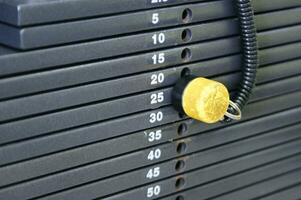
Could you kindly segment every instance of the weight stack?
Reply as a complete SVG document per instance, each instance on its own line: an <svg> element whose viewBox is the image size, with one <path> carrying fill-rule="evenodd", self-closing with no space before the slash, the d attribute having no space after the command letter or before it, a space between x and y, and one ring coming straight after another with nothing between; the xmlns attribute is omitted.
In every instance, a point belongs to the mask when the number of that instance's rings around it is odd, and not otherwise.
<svg viewBox="0 0 301 200"><path fill-rule="evenodd" d="M259 67L256 87L253 92L250 102L243 111L242 121L227 123L218 123L209 125L195 121L177 112L172 105L172 89L179 78L188 74L210 78L223 82L232 93L238 88L241 77L241 44L234 0L50 0L0 0L0 200L206 200L247 200L251 199L274 200L296 200L301 199L301 0L253 0L259 48Z"/></svg>

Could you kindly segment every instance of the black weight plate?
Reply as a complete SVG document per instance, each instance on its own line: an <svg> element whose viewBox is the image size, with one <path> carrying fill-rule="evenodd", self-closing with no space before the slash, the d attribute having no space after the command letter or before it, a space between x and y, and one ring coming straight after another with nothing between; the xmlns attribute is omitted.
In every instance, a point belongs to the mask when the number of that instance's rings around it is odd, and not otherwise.
<svg viewBox="0 0 301 200"><path fill-rule="evenodd" d="M300 129L301 125L285 129L286 134L280 129L279 131L268 133L235 143L224 146L207 152L203 152L190 158L190 156L186 156L185 162L188 164L187 170L196 168L200 166L200 159L205 167L207 165L211 162L215 163L244 154L248 152L257 151L260 149L269 147L289 141L295 140L301 137L297 134ZM73 187L75 185L82 185L77 181L87 178L89 174L94 175L94 180L100 179L100 177L95 177L95 171L103 171L105 168L101 166L105 161L95 165L88 166L74 170L64 172L60 174L36 180L7 189L0 191L0 196L2 195L8 197L12 194L19 194L11 199L30 198L35 196L26 196L21 192L17 192L18 190L23 191L28 187L26 194L35 193L36 196L43 195L42 191L51 193L49 185L53 185L53 188L62 189L57 180L66 180L61 184L68 188L67 180L71 181L69 187ZM102 193L101 196L105 196L112 193L131 187L145 184L146 169L131 172L121 177L113 178L99 182L90 184L64 192L65 195L53 195L59 199L71 199L70 193L73 195L80 195L76 197L71 198L82 198L81 194L85 195L85 199L92 199L98 196L88 196ZM189 153L204 149L208 148L213 144L202 145L198 145L202 136L196 136L179 141L186 143L187 147L186 152ZM183 155L183 153L168 150L165 146L172 146L175 150L177 147L171 144L167 144L165 145L157 146L156 149L162 149L162 156L170 156ZM274 129L276 128L272 126L264 130L257 127L252 130L250 128L242 134L251 135L257 135L257 131L266 131ZM175 168L175 160L170 167L169 164L168 170L164 171L164 178L175 174L174 170L169 170ZM124 184L124 179L133 181L132 186L128 184ZM232 131L237 131L241 128L233 126ZM122 163L131 162L129 155L124 157L128 157L127 161ZM113 166L114 159L109 163ZM117 182L121 185L119 190ZM228 133L227 131L224 131L224 135ZM81 176L76 177L76 173ZM217 158L213 155L218 155L218 158ZM295 149L297 152L301 150ZM221 152L225 152L224 156ZM115 188L111 186L115 184ZM17 191L13 189L17 187ZM37 189L34 192L33 188ZM145 150L144 151L149 152L149 150ZM266 121L262 121L263 124ZM248 128L251 125L247 125ZM297 129L298 131L292 131ZM210 161L206 161L208 158ZM138 177L143 177L139 179Z"/></svg>
<svg viewBox="0 0 301 200"><path fill-rule="evenodd" d="M174 200L177 196L182 196L186 199L193 200L208 199L213 197L219 194L222 194L246 186L270 179L286 173L292 172L300 169L300 155L286 160L279 161L269 166L265 166L261 168L254 169L254 170L224 179L202 186L198 187L183 193L174 195L167 197L161 199L168 200ZM108 198L108 200L113 200L113 198Z"/></svg>
<svg viewBox="0 0 301 200"><path fill-rule="evenodd" d="M298 171L293 171L287 174L282 175L278 177L268 180L264 182L258 183L249 187L233 192L227 194L220 197L214 198L212 199L219 200L238 199L242 200L253 199L261 199L261 196L264 196L270 193L272 193L285 187L287 187L300 183L301 177L301 170L296 170ZM248 194L247 196L245 195Z"/></svg>
<svg viewBox="0 0 301 200"><path fill-rule="evenodd" d="M89 42L44 49L23 52L14 50L4 47L0 47L0 54L1 72L0 76L16 73L47 69L64 65L74 64L89 61L97 60L136 53L149 50L154 50L162 48L173 47L199 42L210 39L233 35L237 32L237 29L233 28L233 23L230 27L225 24L221 26L217 26L213 23L209 23L205 24L200 24L163 30L121 37ZM192 36L190 40L187 40L181 36L188 28L191 32ZM233 45L239 46L239 42L232 41ZM159 37L161 38L159 43Z"/></svg>
<svg viewBox="0 0 301 200"><path fill-rule="evenodd" d="M108 147L109 149L103 151L102 158L113 156L139 149L145 147L162 143L199 132L211 130L217 127L223 127L227 125L225 124L207 125L199 126L199 123L195 121L187 120L167 125L157 127L152 129L134 133L128 135L124 135L125 133L115 134L117 133L111 131L110 127L119 120L115 120L111 123L103 123L102 128L108 127L108 131L100 131L104 133L100 135L91 130L91 128L84 128L76 130L63 132L64 133L54 134L44 137L25 141L10 145L3 146L0 150L0 154L4 155L0 161L0 165L7 164L38 156L55 152L86 144L90 142L98 142L102 140L106 140L117 136L123 135L125 136L121 137L103 143L104 147L102 148ZM262 85L256 88L252 99L257 101L283 94L292 92L300 89L301 86L299 77L293 77L295 78L286 79L268 84ZM245 115L243 120L249 120L255 117L254 116L251 111L256 104L251 104L244 112ZM150 133L159 131L163 133L161 140L148 141ZM258 117L264 114L259 112L255 114ZM68 140L68 144L64 143ZM111 148L114 146L119 148ZM261 112L266 111L267 110L262 110ZM99 128L102 125L98 125ZM139 141L136 144L135 141Z"/></svg>
<svg viewBox="0 0 301 200"><path fill-rule="evenodd" d="M283 199L290 200L294 200L298 199L301 195L301 186L299 183L298 185L288 188L282 190L270 195L265 197L261 197L261 200L278 200Z"/></svg>
<svg viewBox="0 0 301 200"><path fill-rule="evenodd" d="M0 153L4 155L1 160L0 165L6 164L20 160L57 151L89 143L108 139L125 134L126 133L118 134L114 132L112 133L107 130L108 134L97 135L91 134L95 132L89 128L81 128L47 136L42 138L38 138L20 143L5 146L0 149ZM283 94L290 93L301 89L299 76L294 78L286 79L268 84L262 85L256 88L252 99L257 101ZM167 125L155 128L155 129L141 131L139 134L139 138L141 137L145 139L149 133L159 130L165 132L164 137L159 141L162 142L174 139L172 136L170 139L166 132L172 133L173 136L177 136L177 131L179 126L183 125L185 131L186 124L189 120L177 123L173 123L173 125ZM150 144L138 143L136 148L134 144L129 145L127 150L118 148L118 152L128 152L132 149L136 149L141 148L145 145L158 144L158 140ZM108 127L121 120L113 120L113 122L108 124L105 122L96 126L99 128L101 125L103 128ZM202 130L212 129L216 127L214 125L202 127ZM250 114L249 109L246 110L247 118L245 115L244 120L246 120ZM103 151L113 155L113 151ZM85 134L84 141L80 135ZM123 141L122 144L126 144L122 138L120 141ZM68 144L67 144L63 141L68 141ZM218 127L222 127L220 123ZM166 140L163 139L167 136ZM119 138L115 141L119 141ZM118 145L118 142L114 143ZM191 128L190 126L186 128Z"/></svg>
<svg viewBox="0 0 301 200"><path fill-rule="evenodd" d="M56 45L101 38L144 31L193 23L233 16L234 15L233 6L228 0L222 0L224 1L219 1L196 4L191 4L175 7L166 8L155 10L144 11L136 13L130 13L102 18L90 19L85 20L39 26L21 28L21 29L4 24L0 24L0 35L4 36L0 38L0 42L11 47L22 49L30 49ZM182 20L182 14L187 10L185 9L189 9L191 20L186 19ZM157 21L152 22L154 12L157 16Z"/></svg>
<svg viewBox="0 0 301 200"><path fill-rule="evenodd" d="M60 69L34 74L17 77L8 78L0 80L0 85L2 89L0 92L0 98L11 98L15 96L28 94L61 87L65 87L76 84L82 84L86 82L105 79L120 75L125 75L132 72L137 73L141 71L160 68L168 66L176 65L201 60L205 58L216 57L224 55L223 51L218 51L215 49L215 53L213 54L206 48L206 52L203 51L204 47L200 45L199 50L196 45L187 46L174 49L169 49L159 52L155 52L139 55L94 63ZM264 32L259 35L259 45L262 47L273 46L299 40L300 25L289 28L285 28L273 31ZM219 27L235 27L236 22L232 20L223 21L212 23ZM164 53L164 63L158 63L154 64L152 59L154 55L158 55ZM185 48L190 49L192 55L189 60L180 58ZM269 20L274 22L275 18L266 16ZM81 73L77 76L70 76L76 73ZM228 54L233 54L233 51L228 52ZM271 33L274 35L273 38L270 37ZM299 20L299 16L295 17Z"/></svg>
<svg viewBox="0 0 301 200"><path fill-rule="evenodd" d="M160 28L180 25L185 24L192 23L235 16L233 5L227 0L214 2L195 4L190 4L182 6L169 8L165 8L158 10L145 11L138 13L133 13L102 18L47 25L30 27L26 27L21 29L4 24L0 24L0 35L4 35L0 38L0 42L6 45L22 49L30 49L69 43L91 39L99 39L105 37L109 37L123 34L149 30ZM269 29L282 26L286 26L300 23L301 11L300 13L301 8L295 8L271 13L256 15L256 25L259 30L264 29ZM186 9L190 9L191 20L182 19L182 13L184 13ZM153 13L158 14L160 21L153 24L152 19Z"/></svg>
<svg viewBox="0 0 301 200"><path fill-rule="evenodd" d="M279 161L266 166L255 169L242 174L230 177L227 179L221 179L227 171L230 171L229 166L225 169L225 171L219 170L214 171L214 173L208 173L213 169L219 166L214 166L187 173L158 182L147 185L122 193L106 198L101 198L107 200L121 200L144 199L147 193L148 188L158 186L161 188L160 194L153 196L153 199L161 197L175 193L188 188L207 183L214 180L213 176L214 177L221 180L202 186L210 191L205 191L199 188L200 195L198 195L198 199L206 199L214 195L230 191L237 188L262 180L288 172L293 170L300 169L301 165L300 160L300 156L297 156L283 161ZM47 200L58 198L59 200L60 193L56 194L58 195L48 196L42 199L49 199ZM177 182L181 177L186 183L180 187L177 187ZM66 194L65 199L70 199ZM295 131L297 132L300 131L300 128ZM279 130L280 132L285 130ZM283 131L282 134L286 134ZM162 199L168 199L167 197ZM217 186L219 186L217 190Z"/></svg>
<svg viewBox="0 0 301 200"><path fill-rule="evenodd" d="M85 106L48 114L2 124L0 124L0 130L2 134L0 136L2 143L11 142L8 138L14 137L14 140L26 138L26 137L39 135L53 131L57 131L82 125L123 116L125 115L169 105L171 104L171 97L172 87L160 90L149 92L127 97ZM231 89L235 89L239 81L239 76L235 75L236 74L218 78L218 80L226 84ZM34 107L30 106L27 106L23 103L19 104L16 104L8 109L7 110L12 112L12 109L17 109L18 112L23 111L28 112ZM161 102L157 104L151 104L151 96L154 94L158 94L161 92L165 99ZM266 74L273 80L273 70L272 67L268 69L271 71ZM2 115L5 116L5 104L2 103ZM269 78L262 81L258 80L258 83L264 83L264 81L269 81ZM278 78L280 76L276 74ZM19 105L23 105L20 108ZM31 109L27 110L27 108Z"/></svg>
<svg viewBox="0 0 301 200"><path fill-rule="evenodd" d="M0 3L0 14L1 21L15 25L32 25L50 22L69 20L98 16L121 13L125 12L170 6L204 1L205 0L170 0L166 1L138 0L113 0L115 1L107 0L91 0L87 1L83 0L74 0L70 1L66 0L54 0L50 1L44 0L33 0L29 1L25 0L2 0Z"/></svg>

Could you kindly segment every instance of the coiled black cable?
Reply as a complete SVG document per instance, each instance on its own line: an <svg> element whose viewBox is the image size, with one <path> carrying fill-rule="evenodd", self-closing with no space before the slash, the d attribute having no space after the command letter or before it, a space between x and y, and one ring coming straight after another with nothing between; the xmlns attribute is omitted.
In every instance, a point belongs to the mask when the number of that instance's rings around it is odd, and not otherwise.
<svg viewBox="0 0 301 200"><path fill-rule="evenodd" d="M240 28L240 34L242 50L242 78L238 89L232 101L237 104L238 107L242 110L244 106L248 103L250 96L255 85L258 65L258 54L257 35L256 26L255 28L254 12L253 8L251 4L251 0L234 0L236 5L237 14L239 22ZM235 114L233 109L230 109L229 112ZM232 120L227 119L228 121Z"/></svg>
<svg viewBox="0 0 301 200"><path fill-rule="evenodd" d="M251 4L251 0L233 0L236 5L237 14L240 27L240 32L242 55L241 77L241 81L239 86L235 95L230 102L230 107L229 105L228 111L225 116L221 122L230 122L233 120L240 120L242 111L244 107L248 102L253 89L255 85L258 65L258 52L257 37L257 33L255 25L254 13L253 8ZM181 78L175 86L172 93L172 99L174 107L182 114L186 114L183 105L183 94L191 81L198 77L188 74ZM191 112L195 112L196 108L192 105ZM203 120L195 116L198 120L202 121ZM203 98L204 104L207 98ZM213 104L208 106L209 107L214 106L214 102ZM213 88L212 93L216 92ZM198 97L191 97L192 99Z"/></svg>

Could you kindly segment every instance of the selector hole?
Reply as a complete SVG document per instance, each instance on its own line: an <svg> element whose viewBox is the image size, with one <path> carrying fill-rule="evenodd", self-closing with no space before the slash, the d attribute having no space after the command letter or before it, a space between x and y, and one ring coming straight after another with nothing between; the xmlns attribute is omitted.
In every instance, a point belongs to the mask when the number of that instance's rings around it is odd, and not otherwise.
<svg viewBox="0 0 301 200"><path fill-rule="evenodd" d="M184 197L185 196L180 195L178 196L177 196L175 200L185 200Z"/></svg>
<svg viewBox="0 0 301 200"><path fill-rule="evenodd" d="M178 178L176 181L175 185L177 189L178 189L182 188L185 184L185 179L183 178Z"/></svg>
<svg viewBox="0 0 301 200"><path fill-rule="evenodd" d="M178 135L181 136L185 135L187 133L188 129L188 128L187 124L183 123L184 124L180 124L180 126L178 128Z"/></svg>
<svg viewBox="0 0 301 200"><path fill-rule="evenodd" d="M182 78L187 76L191 75L191 70L188 68L184 68L181 72L181 76Z"/></svg>
<svg viewBox="0 0 301 200"><path fill-rule="evenodd" d="M184 42L189 42L192 38L192 33L190 29L184 29L182 32L182 36L181 34L182 40Z"/></svg>
<svg viewBox="0 0 301 200"><path fill-rule="evenodd" d="M182 142L178 144L177 147L177 152L178 154L182 154L186 152L187 148L187 147L186 143Z"/></svg>
<svg viewBox="0 0 301 200"><path fill-rule="evenodd" d="M183 23L188 23L192 21L192 10L188 8L187 8L183 10L182 15L182 19Z"/></svg>
<svg viewBox="0 0 301 200"><path fill-rule="evenodd" d="M187 116L185 114L181 113L178 114L180 119L183 119Z"/></svg>
<svg viewBox="0 0 301 200"><path fill-rule="evenodd" d="M178 170L178 172L184 169L186 164L185 161L181 160L177 161L175 168L177 172Z"/></svg>
<svg viewBox="0 0 301 200"><path fill-rule="evenodd" d="M185 48L182 52L181 57L183 61L187 62L191 60L192 54L190 49L189 48Z"/></svg>

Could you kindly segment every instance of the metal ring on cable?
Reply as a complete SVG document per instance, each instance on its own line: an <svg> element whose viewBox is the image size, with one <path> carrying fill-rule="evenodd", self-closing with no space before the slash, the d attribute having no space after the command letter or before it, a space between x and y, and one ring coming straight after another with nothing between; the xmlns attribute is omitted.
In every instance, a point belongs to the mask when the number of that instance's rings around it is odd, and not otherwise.
<svg viewBox="0 0 301 200"><path fill-rule="evenodd" d="M225 116L233 120L241 120L242 116L242 112L238 105L232 101L230 101L230 107L232 107L237 114L233 114L229 112L226 113Z"/></svg>

